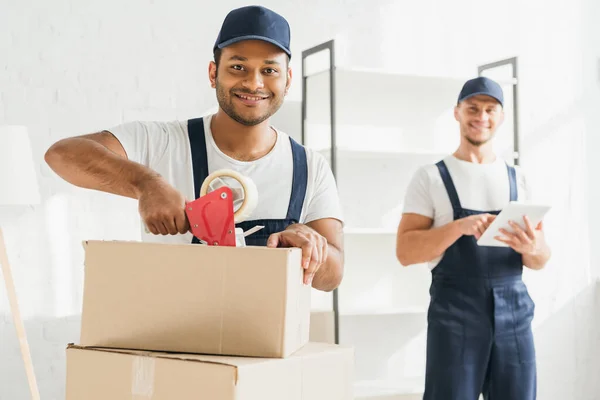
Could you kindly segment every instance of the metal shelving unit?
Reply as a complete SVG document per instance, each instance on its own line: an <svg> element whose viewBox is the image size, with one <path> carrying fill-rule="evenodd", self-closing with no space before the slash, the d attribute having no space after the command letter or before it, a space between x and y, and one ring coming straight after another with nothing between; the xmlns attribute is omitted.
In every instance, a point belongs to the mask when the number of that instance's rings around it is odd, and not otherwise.
<svg viewBox="0 0 600 400"><path fill-rule="evenodd" d="M408 149L392 143L379 146L375 142L386 139L390 132L400 131L406 126L416 136L423 136L434 129L433 123L428 125L427 115L443 114L454 105L461 87L468 78L461 79L448 77L408 75L387 71L340 67L336 65L334 39L302 51L301 142L328 157L333 174L339 187L342 170L362 163L370 168L383 168L404 171L406 175L400 181L406 183L410 170L409 166L434 162L449 152L436 145L440 138L412 146ZM363 325L372 335L379 331L371 325L373 321L386 320L396 325L406 342L420 341L403 331L417 332L419 324L425 325L427 308L429 271L413 266L398 273L389 271L396 260L387 253L387 248L394 245L396 226L374 226L369 223L371 215L349 215L344 233L348 244L346 254L346 276L341 287L332 292L332 306L335 344L340 344L340 318L344 324L344 338L351 342L358 341L360 349L356 356L365 362L357 367L362 378L356 383L363 398L377 397L376 393L387 393L399 399L415 398L414 388L419 387L420 377L406 376L406 383L412 391L402 389L404 384L390 385L369 372L375 368L385 376L385 367L378 364L375 357L385 357L395 344L390 338L373 337L373 349L364 350L367 333L355 331ZM512 147L513 163L519 164L518 94L517 57L478 66L477 72L480 76L499 67L512 66L512 79L499 81L504 86L512 87L513 142ZM359 289L363 283L374 284L375 278L366 276L364 262L371 262L367 269L370 274L384 274L385 288L385 300L371 301L369 305L361 302L381 293L381 288L364 292ZM360 96L367 99L378 99L378 93L400 88L401 98L387 98L376 104L357 104L360 100L353 96L349 88L362 90ZM372 122L368 143L358 148L348 147L361 135L352 137L354 125L363 126ZM309 73L307 59L320 53L325 53L328 66ZM340 191L342 203L362 214L346 184ZM309 129L319 129L315 138L320 140L326 135L330 145L315 146L309 145ZM312 98L309 89L327 90L329 97L326 102L324 93ZM405 98L410 96L411 90L422 91L421 97L406 103ZM340 289L351 291L355 301L340 297ZM362 243L376 253L371 260L362 250ZM374 182L372 190L377 193L386 190L381 182ZM403 349L398 356L410 360L409 350ZM415 290L407 295L395 296L401 290ZM385 193L389 197L402 196L400 191ZM360 264L361 268L350 271L349 264ZM403 360L398 365L406 369L408 361ZM418 305L411 301L403 302L418 297ZM365 176L356 177L356 181L365 180ZM390 209L390 202L380 208ZM395 279L398 283L387 282ZM357 172L352 170L351 177ZM353 331L347 334L346 329Z"/></svg>

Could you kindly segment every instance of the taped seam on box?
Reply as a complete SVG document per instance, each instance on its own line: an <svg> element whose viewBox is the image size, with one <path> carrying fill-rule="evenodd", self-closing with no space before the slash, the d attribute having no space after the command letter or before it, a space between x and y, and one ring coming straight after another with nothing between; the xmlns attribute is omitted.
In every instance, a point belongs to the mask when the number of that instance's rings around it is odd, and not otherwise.
<svg viewBox="0 0 600 400"><path fill-rule="evenodd" d="M155 362L155 357L135 356L132 363L132 379L131 388L132 396L137 399L152 399L154 392Z"/></svg>

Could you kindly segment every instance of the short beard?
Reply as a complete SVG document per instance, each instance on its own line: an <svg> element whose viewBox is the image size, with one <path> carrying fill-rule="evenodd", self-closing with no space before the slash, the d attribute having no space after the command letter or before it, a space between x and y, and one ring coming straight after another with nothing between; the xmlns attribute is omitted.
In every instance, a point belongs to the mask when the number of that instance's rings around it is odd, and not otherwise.
<svg viewBox="0 0 600 400"><path fill-rule="evenodd" d="M225 89L219 84L219 80L216 78L216 87L217 99L220 107L230 118L244 126L255 126L265 121L278 111L283 102L283 97L279 98L272 93L271 92L270 98L271 104L265 114L256 118L252 119L245 118L236 112L233 102L234 93L230 92L229 101Z"/></svg>
<svg viewBox="0 0 600 400"><path fill-rule="evenodd" d="M461 129L461 134L472 146L479 147L486 144L491 141L494 137L495 136L495 132L490 132L490 134L488 138L484 140L477 140L471 139L467 133L463 133L463 132L467 132L468 128L468 127L464 130Z"/></svg>
<svg viewBox="0 0 600 400"><path fill-rule="evenodd" d="M482 141L480 141L474 140L465 135L466 140L472 145L476 147L479 147L487 143L491 140L491 136L489 139Z"/></svg>

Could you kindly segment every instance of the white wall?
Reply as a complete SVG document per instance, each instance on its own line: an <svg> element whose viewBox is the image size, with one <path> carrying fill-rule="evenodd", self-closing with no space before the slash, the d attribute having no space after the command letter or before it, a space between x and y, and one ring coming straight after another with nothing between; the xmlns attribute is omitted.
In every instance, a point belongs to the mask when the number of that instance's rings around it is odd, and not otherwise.
<svg viewBox="0 0 600 400"><path fill-rule="evenodd" d="M43 400L64 399L64 346L78 339L78 315L82 302L82 239L137 239L136 204L130 201L72 188L57 179L42 162L44 150L53 142L66 136L95 131L135 118L162 119L191 117L214 105L214 96L205 75L217 30L227 10L246 3L232 0L210 4L210 10L198 2L179 0L78 1L26 2L0 0L0 124L25 124L30 128L44 203L33 210L25 210L5 223L9 252ZM538 308L535 322L540 364L539 399L593 399L600 390L592 371L600 370L600 328L593 318L600 310L598 296L590 289L594 278L600 276L600 260L585 238L589 226L598 226L600 214L594 207L600 198L593 174L589 174L600 141L595 128L599 99L600 30L596 25L600 10L594 0L579 0L571 2L511 1L489 4L473 0L412 2L341 0L324 3L309 1L262 2L287 16L292 27L295 75L290 99L300 98L300 51L338 35L340 64L388 68L410 73L463 75L476 73L475 65L514 55L520 56L523 161L537 190L537 198L552 201L556 207L548 223L548 236L554 247L554 257L547 270L526 276ZM4 290L0 289L0 400L27 399L27 387ZM593 244L598 244L599 234L590 229Z"/></svg>

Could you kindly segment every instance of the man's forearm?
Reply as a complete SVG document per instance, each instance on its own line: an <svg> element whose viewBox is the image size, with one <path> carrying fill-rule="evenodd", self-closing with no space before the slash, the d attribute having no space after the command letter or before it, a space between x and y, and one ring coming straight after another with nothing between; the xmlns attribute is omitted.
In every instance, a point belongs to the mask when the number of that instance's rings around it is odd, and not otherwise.
<svg viewBox="0 0 600 400"><path fill-rule="evenodd" d="M396 251L399 262L405 266L427 262L432 260L444 253L452 244L462 236L458 227L454 221L441 227L423 230L414 230L402 233L398 239L397 247Z"/></svg>
<svg viewBox="0 0 600 400"><path fill-rule="evenodd" d="M339 286L343 277L343 253L333 245L329 244L328 249L327 259L323 265L317 270L313 279L312 285L315 289L328 292L333 290Z"/></svg>
<svg viewBox="0 0 600 400"><path fill-rule="evenodd" d="M60 176L68 182L79 187L101 191L137 199L145 182L154 178L158 178L158 174L143 165L126 159L112 152L101 144L89 139L78 137L61 140L52 146L46 151L45 160L50 167Z"/></svg>

